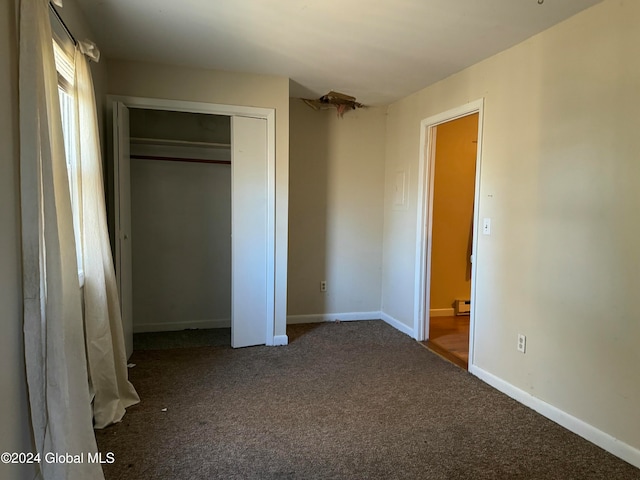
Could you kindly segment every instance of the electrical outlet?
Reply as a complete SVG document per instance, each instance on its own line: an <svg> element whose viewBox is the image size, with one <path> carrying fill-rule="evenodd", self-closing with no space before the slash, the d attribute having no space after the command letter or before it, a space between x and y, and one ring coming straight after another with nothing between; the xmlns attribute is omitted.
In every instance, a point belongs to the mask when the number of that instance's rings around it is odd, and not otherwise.
<svg viewBox="0 0 640 480"><path fill-rule="evenodd" d="M517 348L521 353L525 353L526 351L526 336L518 333L518 337Z"/></svg>
<svg viewBox="0 0 640 480"><path fill-rule="evenodd" d="M327 290L327 282L325 281L321 281L320 284L320 291L322 292L326 292Z"/></svg>

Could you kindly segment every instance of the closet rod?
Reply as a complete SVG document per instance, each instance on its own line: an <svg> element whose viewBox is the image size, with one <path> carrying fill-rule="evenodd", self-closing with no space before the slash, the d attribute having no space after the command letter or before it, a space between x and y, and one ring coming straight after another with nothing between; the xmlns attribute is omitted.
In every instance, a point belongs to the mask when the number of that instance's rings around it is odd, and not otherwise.
<svg viewBox="0 0 640 480"><path fill-rule="evenodd" d="M223 164L230 165L231 161L220 160L200 159L191 158L171 157L162 156L140 155L130 155L130 159L153 160L175 161L184 162L198 163L217 164Z"/></svg>
<svg viewBox="0 0 640 480"><path fill-rule="evenodd" d="M51 11L52 11L55 16L57 20L63 28L65 32L77 47L78 43L76 39L56 9L53 3L49 1L49 6Z"/></svg>

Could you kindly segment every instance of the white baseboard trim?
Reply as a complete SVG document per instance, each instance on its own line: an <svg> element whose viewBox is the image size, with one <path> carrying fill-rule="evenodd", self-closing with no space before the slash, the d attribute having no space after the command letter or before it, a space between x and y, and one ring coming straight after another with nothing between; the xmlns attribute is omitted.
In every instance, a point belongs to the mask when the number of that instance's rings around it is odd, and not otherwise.
<svg viewBox="0 0 640 480"><path fill-rule="evenodd" d="M453 316L455 315L454 308L446 308L442 309L430 309L429 313L431 317L438 317Z"/></svg>
<svg viewBox="0 0 640 480"><path fill-rule="evenodd" d="M202 329L225 328L230 328L231 322L229 318L225 319L203 320L198 321L180 322L168 322L141 324L133 325L133 333L161 332L170 331L177 331L189 329Z"/></svg>
<svg viewBox="0 0 640 480"><path fill-rule="evenodd" d="M288 345L288 336L286 335L277 335L273 337L273 343L269 346L284 346Z"/></svg>
<svg viewBox="0 0 640 480"><path fill-rule="evenodd" d="M527 392L518 388L502 379L474 365L469 365L469 372L488 384L505 394L576 434L636 467L640 468L640 450L619 440L614 437L542 400L533 396Z"/></svg>
<svg viewBox="0 0 640 480"><path fill-rule="evenodd" d="M360 312L338 313L315 314L305 315L291 315L287 316L287 324L319 323L324 322L347 321L376 320L381 319L381 312L377 311L371 312Z"/></svg>
<svg viewBox="0 0 640 480"><path fill-rule="evenodd" d="M388 324L403 333L404 333L414 339L414 329L410 327L391 316L383 312L380 312L380 318Z"/></svg>
<svg viewBox="0 0 640 480"><path fill-rule="evenodd" d="M413 329L382 311L372 311L370 312L355 312L345 313L323 314L301 315L293 315L287 316L287 325L309 323L316 323L342 321L382 320L394 328L413 338Z"/></svg>

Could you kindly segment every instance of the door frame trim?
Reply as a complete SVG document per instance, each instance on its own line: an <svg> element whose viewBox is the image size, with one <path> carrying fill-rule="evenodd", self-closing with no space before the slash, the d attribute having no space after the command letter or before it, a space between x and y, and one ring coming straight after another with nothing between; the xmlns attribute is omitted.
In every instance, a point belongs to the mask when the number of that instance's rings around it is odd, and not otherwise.
<svg viewBox="0 0 640 480"><path fill-rule="evenodd" d="M107 119L112 118L113 105L117 102L121 102L129 108L135 108L219 115L248 117L266 119L267 123L267 169L268 173L267 184L267 223L268 241L267 250L268 254L267 269L267 290L268 308L265 344L270 346L285 344L281 338L275 338L275 307L277 298L286 299L286 287L276 291L276 230L275 226L276 212L276 184L275 180L276 166L275 109L269 108L232 105L143 97L116 95L107 95ZM119 242L118 211L114 211L114 241ZM118 176L114 173L113 180L114 190L114 205L119 205L116 197L118 190ZM118 172L115 164L115 156L111 155L114 160L114 172ZM115 258L116 265L120 260ZM113 139L114 133L110 132Z"/></svg>
<svg viewBox="0 0 640 480"><path fill-rule="evenodd" d="M416 259L414 303L414 336L417 341L428 340L429 332L430 271L431 269L433 192L434 181L436 126L472 114L478 113L478 137L476 163L472 251L473 259L471 277L471 298L469 356L469 367L475 363L473 359L476 318L475 314L476 296L476 276L478 260L477 243L478 236L480 191L484 103L483 98L421 120L420 126L420 150L418 184Z"/></svg>

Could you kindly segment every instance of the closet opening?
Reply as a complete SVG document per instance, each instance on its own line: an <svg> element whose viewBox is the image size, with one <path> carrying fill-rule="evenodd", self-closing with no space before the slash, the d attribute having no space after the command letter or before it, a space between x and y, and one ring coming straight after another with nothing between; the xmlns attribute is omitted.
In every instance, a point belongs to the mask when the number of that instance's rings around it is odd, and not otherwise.
<svg viewBox="0 0 640 480"><path fill-rule="evenodd" d="M203 283L228 286L230 291L207 289L208 300L220 295L230 299L231 348L239 348L260 345L287 345L287 335L275 335L277 308L286 302L286 258L278 248L277 233L286 239L287 227L276 231L276 210L286 219L286 201L276 205L275 109L148 98L110 96L111 130L113 161L113 237L116 274L127 358L133 353L134 314L133 243L137 250L157 249L158 258L145 260L149 269L159 261L174 268L172 276L160 275L154 276L155 287L149 293L152 302L165 308L135 320L137 331L155 329L169 331L187 328L220 327L229 322L223 307L195 308L205 300L193 298L194 292ZM196 218L195 211L218 208L211 200L224 193L230 200L230 211L225 209L230 225L225 236L232 249L217 257L219 262L230 262L230 278L220 270L205 268L208 274L204 280L197 270L211 252L224 243L222 233L216 241L211 238L225 228L210 220L224 217L222 210L208 218ZM132 162L135 169L144 171L158 182L145 191L133 180L134 195L138 201L136 216L158 228L162 225L171 241L161 248L155 247L167 237L148 235L146 240L135 239L140 227L132 225ZM168 209L178 222L172 226L160 212L160 207ZM199 243L206 244L206 252L187 257ZM183 260L169 259L168 253L176 250L183 252ZM176 315L180 305L191 307L190 315ZM166 293L166 285L177 285L178 293ZM209 193L205 196L196 186L205 183ZM204 131L196 135L187 125L195 125ZM162 295L168 295L174 303L161 302ZM136 281L136 290L151 288ZM286 183L279 190L286 200ZM176 181L181 181L184 187L176 191ZM225 170L231 182L222 180ZM152 124L158 130L149 132ZM165 122L164 116L174 119ZM180 298L186 303L177 303Z"/></svg>
<svg viewBox="0 0 640 480"><path fill-rule="evenodd" d="M231 116L132 108L129 115L130 145L132 296L133 348L138 350L225 345L231 345Z"/></svg>

